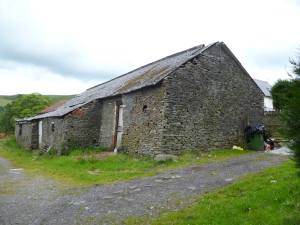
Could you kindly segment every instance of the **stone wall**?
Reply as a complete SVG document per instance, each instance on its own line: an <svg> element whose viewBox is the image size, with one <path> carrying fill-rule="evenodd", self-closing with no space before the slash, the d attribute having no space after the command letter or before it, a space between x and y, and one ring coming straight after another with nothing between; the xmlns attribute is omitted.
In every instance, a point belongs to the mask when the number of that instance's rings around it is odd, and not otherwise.
<svg viewBox="0 0 300 225"><path fill-rule="evenodd" d="M76 146L83 147L95 145L99 145L99 134L100 130L101 116L100 112L101 112L102 105L101 101L96 100L81 107L66 115L63 119L63 124L64 142L65 142L64 146Z"/></svg>
<svg viewBox="0 0 300 225"><path fill-rule="evenodd" d="M99 140L98 145L112 149L114 148L116 128L117 104L123 105L124 109L123 116L123 132L121 150L131 153L153 155L158 152L160 149L163 125L163 116L164 100L165 88L160 85L159 86L147 88L126 94L122 96L118 96L101 100L100 99L102 107L99 112L100 124Z"/></svg>
<svg viewBox="0 0 300 225"><path fill-rule="evenodd" d="M263 95L254 82L226 52L218 45L211 48L201 56L182 66L165 80L166 84L166 109L165 116L166 122L163 136L162 151L175 154L185 149L201 149L205 150L219 147L224 148L229 148L233 145L243 145L244 141L244 129L247 124L261 123L263 116Z"/></svg>
<svg viewBox="0 0 300 225"><path fill-rule="evenodd" d="M77 146L84 147L94 145L99 145L99 139L101 119L102 103L101 101L96 100L85 105L68 114L64 117L53 117L41 119L42 123L42 142L40 147L38 143L38 121L32 121L20 124L21 123L16 124L15 137L16 135L17 142L27 148L34 149L47 147L51 147L59 151L70 146ZM20 133L20 126L22 126L22 133Z"/></svg>
<svg viewBox="0 0 300 225"><path fill-rule="evenodd" d="M38 129L37 122L35 121L32 121L28 122L20 122L16 123L15 130L15 135L17 143L28 149L37 149L38 147Z"/></svg>
<svg viewBox="0 0 300 225"><path fill-rule="evenodd" d="M42 143L38 147L38 121L35 121L35 136L36 142L35 149L39 148L50 147L56 150L60 151L71 146L79 146L84 147L96 145L113 149L114 148L116 121L116 105L121 103L124 107L123 120L123 135L121 149L130 153L153 155L160 151L163 123L163 113L164 105L165 87L160 84L158 86L147 88L123 95L110 98L97 100L77 109L61 118L53 117L41 119L42 123ZM26 146L30 146L30 134L33 134L30 126L31 122L23 126L22 130L24 134L19 142ZM16 126L16 137L18 130L18 126Z"/></svg>
<svg viewBox="0 0 300 225"><path fill-rule="evenodd" d="M125 107L123 116L124 122L124 130L122 142L122 146L124 150L130 153L135 153L139 154L152 155L156 154L160 152L162 137L162 133L164 121L164 108L165 86L161 84L154 87L145 88L141 90L127 94L122 97L122 102Z"/></svg>
<svg viewBox="0 0 300 225"><path fill-rule="evenodd" d="M49 147L54 149L60 151L63 149L64 143L64 126L63 119L54 117L55 118L46 118L41 120L42 122L42 143L40 147L40 148Z"/></svg>

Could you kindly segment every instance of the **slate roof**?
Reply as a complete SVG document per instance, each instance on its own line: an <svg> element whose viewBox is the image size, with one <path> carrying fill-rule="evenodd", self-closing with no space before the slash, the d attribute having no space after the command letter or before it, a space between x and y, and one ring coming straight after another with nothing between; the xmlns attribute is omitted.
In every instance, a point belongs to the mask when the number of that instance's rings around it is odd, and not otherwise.
<svg viewBox="0 0 300 225"><path fill-rule="evenodd" d="M271 91L270 93L272 86L266 81L265 81L254 79L254 80L258 86L262 91L266 97L271 97Z"/></svg>
<svg viewBox="0 0 300 225"><path fill-rule="evenodd" d="M192 48L186 50L166 57L146 65L138 68L132 71L108 81L88 89L84 92L67 101L66 103L58 108L54 111L46 113L29 118L25 118L17 121L27 121L44 118L51 117L59 117L63 116L84 105L96 99L101 99L113 96L115 96L127 93L146 87L155 85L179 67L188 61L200 54L213 45L220 42L216 42L206 46L202 45L196 46Z"/></svg>
<svg viewBox="0 0 300 225"><path fill-rule="evenodd" d="M43 110L39 113L37 114L43 114L55 111L56 110L60 107L64 105L68 100L61 100L51 105Z"/></svg>
<svg viewBox="0 0 300 225"><path fill-rule="evenodd" d="M251 77L231 51L223 42L215 42L209 45L199 45L189 49L174 54L148 64L129 72L103 83L88 89L82 93L69 100L54 111L49 112L42 114L40 114L30 118L16 119L17 122L27 121L51 117L61 117L86 104L94 100L125 94L142 88L156 85L166 77L182 65L190 60L203 53L204 51L217 44L221 44L224 50L228 52L241 68ZM261 88L263 87L272 87L267 83L261 87L257 82L252 81L257 85L259 90L265 94L265 96L270 96L269 88Z"/></svg>

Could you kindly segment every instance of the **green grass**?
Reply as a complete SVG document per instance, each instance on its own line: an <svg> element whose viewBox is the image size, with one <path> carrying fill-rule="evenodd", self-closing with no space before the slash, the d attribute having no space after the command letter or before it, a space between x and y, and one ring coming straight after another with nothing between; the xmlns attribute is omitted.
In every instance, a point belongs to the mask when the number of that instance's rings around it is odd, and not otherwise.
<svg viewBox="0 0 300 225"><path fill-rule="evenodd" d="M76 95L45 95L47 96L52 100L52 104L53 104L59 101L63 100L67 100L72 98Z"/></svg>
<svg viewBox="0 0 300 225"><path fill-rule="evenodd" d="M36 154L26 150L17 145L14 139L8 139L6 140L0 140L0 156L8 159L16 166L24 168L30 173L38 175L49 175L54 178L69 184L82 185L86 185L110 183L123 180L127 180L139 177L155 175L157 173L166 170L194 164L202 164L211 162L224 160L244 154L248 153L248 151L230 150L216 150L209 153L204 153L196 155L195 153L188 152L179 157L176 162L157 162L149 158L141 157L137 158L126 154L122 154L112 155L104 159L99 160L96 153L102 150L100 149L74 149L69 156L53 156L49 155L39 156Z"/></svg>
<svg viewBox="0 0 300 225"><path fill-rule="evenodd" d="M199 197L195 204L187 208L174 212L163 213L158 218L131 218L125 223L130 224L149 224L162 225L191 224L200 225L204 224L211 225L238 225L242 224L251 225L293 225L300 224L300 178L297 174L297 170L294 162L291 160L279 166L267 169L257 174L246 176L236 183L227 187Z"/></svg>
<svg viewBox="0 0 300 225"><path fill-rule="evenodd" d="M0 106L4 106L11 102L11 100L4 98L3 99L1 95L0 97Z"/></svg>
<svg viewBox="0 0 300 225"><path fill-rule="evenodd" d="M0 95L0 106L4 106L8 104L14 100L19 96L17 95ZM75 96L73 95L44 95L47 96L52 100L52 103L55 103L61 100L69 99Z"/></svg>
<svg viewBox="0 0 300 225"><path fill-rule="evenodd" d="M19 95L0 95L0 106L4 106L9 103L16 99L18 96Z"/></svg>

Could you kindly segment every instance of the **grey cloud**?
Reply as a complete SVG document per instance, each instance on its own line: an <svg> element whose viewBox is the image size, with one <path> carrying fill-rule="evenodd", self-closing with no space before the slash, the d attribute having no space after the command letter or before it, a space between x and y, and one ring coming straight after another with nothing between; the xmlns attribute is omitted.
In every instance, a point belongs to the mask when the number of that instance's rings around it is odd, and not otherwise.
<svg viewBox="0 0 300 225"><path fill-rule="evenodd" d="M52 72L67 76L74 77L84 80L91 79L107 79L111 77L114 73L113 71L108 71L90 68L86 68L83 66L79 65L78 60L72 60L72 57L76 58L76 56L69 54L63 54L63 56L58 52L57 54L49 53L41 51L42 52L37 52L32 49L28 52L24 52L14 48L0 46L0 59L5 60L13 61L20 64L29 64L34 65L40 67L46 68Z"/></svg>
<svg viewBox="0 0 300 225"><path fill-rule="evenodd" d="M25 16L22 20L17 21L8 15L3 14L4 9L0 9L0 59L3 61L0 65L1 68L6 68L12 65L5 65L4 61L12 61L18 64L23 64L36 65L34 66L45 68L55 73L84 80L97 79L101 80L110 78L113 76L118 75L120 71L116 69L108 68L104 65L94 63L94 64L89 63L89 60L84 58L85 56L76 45L60 42L62 43L56 43L49 38L42 35L39 31L33 24L30 18L20 13L20 17Z"/></svg>

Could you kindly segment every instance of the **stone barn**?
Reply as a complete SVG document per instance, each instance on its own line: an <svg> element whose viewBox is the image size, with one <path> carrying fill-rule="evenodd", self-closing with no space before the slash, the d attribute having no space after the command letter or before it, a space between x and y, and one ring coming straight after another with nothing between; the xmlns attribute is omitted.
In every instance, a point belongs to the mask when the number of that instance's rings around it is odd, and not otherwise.
<svg viewBox="0 0 300 225"><path fill-rule="evenodd" d="M66 149L70 146L101 146L128 152L153 156L159 153L178 154L184 150L189 149L205 150L216 148L230 148L234 145L244 145L244 128L249 124L263 123L264 95L257 85L226 45L222 42L217 42L206 46L200 45L166 57L146 65L89 89L65 103L54 111L17 121L16 128L17 142L29 148L54 148L58 150Z"/></svg>

